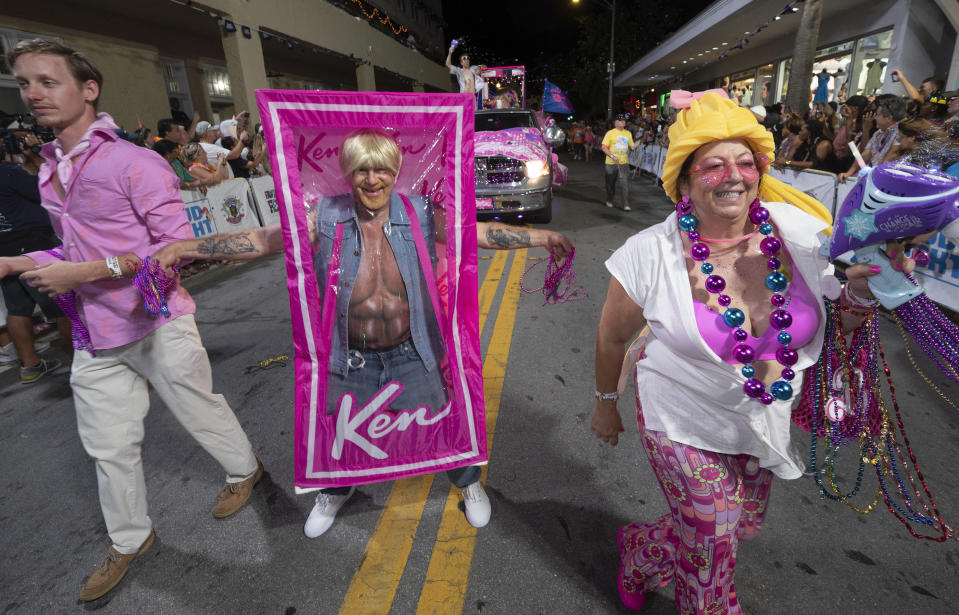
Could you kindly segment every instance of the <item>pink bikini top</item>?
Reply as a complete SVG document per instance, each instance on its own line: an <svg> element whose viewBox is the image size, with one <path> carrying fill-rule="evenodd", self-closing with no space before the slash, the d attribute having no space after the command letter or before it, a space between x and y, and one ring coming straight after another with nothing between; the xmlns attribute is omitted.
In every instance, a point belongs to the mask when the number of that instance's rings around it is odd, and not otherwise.
<svg viewBox="0 0 959 615"><path fill-rule="evenodd" d="M799 348L809 343L814 337L818 328L819 313L818 306L819 300L812 292L799 274L794 272L787 294L787 308L793 317L793 322L788 331L792 337L791 347ZM711 310L704 304L694 299L693 302L698 330L709 347L725 362L731 364L738 364L732 354L737 343L731 334L731 329L724 322L721 314ZM778 330L769 326L758 339L750 334L747 343L753 347L756 353L757 360L774 360L776 351L781 346L777 340Z"/></svg>

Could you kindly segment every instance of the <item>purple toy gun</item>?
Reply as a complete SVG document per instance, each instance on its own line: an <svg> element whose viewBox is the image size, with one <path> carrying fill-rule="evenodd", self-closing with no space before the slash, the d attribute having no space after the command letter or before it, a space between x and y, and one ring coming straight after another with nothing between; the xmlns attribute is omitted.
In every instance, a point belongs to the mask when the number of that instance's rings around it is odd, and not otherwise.
<svg viewBox="0 0 959 615"><path fill-rule="evenodd" d="M837 215L829 253L833 259L850 250L855 250L856 262L882 266L882 272L868 279L871 291L885 308L892 310L916 342L950 379L959 384L956 374L959 363L959 330L924 293L923 289L903 273L892 269L882 246L884 242L940 230L955 242L959 233L959 180L936 170L900 163L885 163L874 168L864 167L856 186L844 201Z"/></svg>
<svg viewBox="0 0 959 615"><path fill-rule="evenodd" d="M869 287L885 308L892 310L923 293L922 288L915 285L902 273L892 270L882 248L884 242L947 228L959 230L959 180L938 171L905 164L887 163L872 169L867 167L861 172L857 184L844 201L837 213L830 254L833 259L850 250L855 250L856 262L883 266L882 273L869 278Z"/></svg>

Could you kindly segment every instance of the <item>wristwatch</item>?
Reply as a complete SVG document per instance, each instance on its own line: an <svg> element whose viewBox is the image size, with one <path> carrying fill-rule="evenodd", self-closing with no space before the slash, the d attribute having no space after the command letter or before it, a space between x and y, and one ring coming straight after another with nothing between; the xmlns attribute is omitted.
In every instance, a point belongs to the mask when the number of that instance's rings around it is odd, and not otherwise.
<svg viewBox="0 0 959 615"><path fill-rule="evenodd" d="M618 392L602 393L596 389L595 394L596 399L603 401L617 401L620 396Z"/></svg>

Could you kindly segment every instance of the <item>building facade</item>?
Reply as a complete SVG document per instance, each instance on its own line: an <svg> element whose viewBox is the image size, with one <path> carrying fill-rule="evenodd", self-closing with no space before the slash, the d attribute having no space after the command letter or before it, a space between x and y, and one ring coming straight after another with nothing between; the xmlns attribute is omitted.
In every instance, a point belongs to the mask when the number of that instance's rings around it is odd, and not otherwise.
<svg viewBox="0 0 959 615"><path fill-rule="evenodd" d="M136 0L46 0L42 2L5 3L0 13L0 42L5 52L20 39L39 37L55 38L88 56L105 76L100 108L110 113L128 132L140 125L155 126L157 119L170 116L170 99L175 99L188 115L197 110L203 120L218 121L246 109L256 116L254 90L263 88L386 91L449 91L451 83L443 62L443 25L440 0L275 0L254 3L246 0ZM0 61L0 110L8 114L25 112L10 67Z"/></svg>
<svg viewBox="0 0 959 615"><path fill-rule="evenodd" d="M791 68L793 47L800 18L801 2L791 2L784 8L783 0L719 0L615 78L616 87L630 87L642 94L679 89L694 91L721 87L743 105L773 104L784 100ZM815 76L826 68L828 75L828 100L838 100L857 94L906 93L892 78L891 71L898 68L916 86L931 75L945 79L948 89L959 88L959 3L951 0L830 0L824 2L816 56L810 78L810 101L818 83Z"/></svg>

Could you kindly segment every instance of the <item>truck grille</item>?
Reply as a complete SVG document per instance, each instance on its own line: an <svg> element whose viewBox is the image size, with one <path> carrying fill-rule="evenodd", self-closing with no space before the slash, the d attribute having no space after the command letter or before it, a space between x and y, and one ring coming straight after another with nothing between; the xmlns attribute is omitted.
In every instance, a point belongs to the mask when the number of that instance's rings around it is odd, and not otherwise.
<svg viewBox="0 0 959 615"><path fill-rule="evenodd" d="M504 156L477 156L475 160L475 179L477 184L495 185L506 184L518 184L523 182L526 177L525 163L520 160Z"/></svg>

